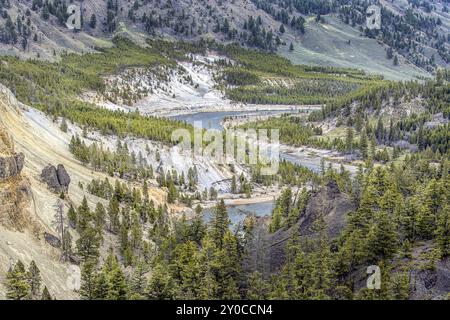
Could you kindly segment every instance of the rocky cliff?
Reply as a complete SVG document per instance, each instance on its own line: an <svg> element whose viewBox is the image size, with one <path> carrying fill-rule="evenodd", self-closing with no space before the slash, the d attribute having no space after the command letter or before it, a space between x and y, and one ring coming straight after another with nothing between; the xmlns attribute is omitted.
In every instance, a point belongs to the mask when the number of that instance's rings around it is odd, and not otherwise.
<svg viewBox="0 0 450 320"><path fill-rule="evenodd" d="M2 179L6 179L20 175L24 165L24 155L21 153L6 157L4 157L0 156L0 180Z"/></svg>
<svg viewBox="0 0 450 320"><path fill-rule="evenodd" d="M337 184L333 181L326 186L314 193L311 197L306 208L305 212L293 226L287 229L282 229L269 236L269 241L270 271L278 270L280 266L284 263L285 247L288 240L295 234L302 236L306 236L310 238L316 236L316 231L314 227L315 222L322 216L327 227L328 235L331 239L339 235L346 223L347 214L355 209L355 208L349 196L339 191Z"/></svg>
<svg viewBox="0 0 450 320"><path fill-rule="evenodd" d="M24 178L21 174L25 161L25 156L21 153L15 153L12 140L8 135L5 129L0 122L0 224L8 228L22 231L28 226L33 225L30 215L24 213L24 208L29 202L31 198L31 191L28 180Z"/></svg>

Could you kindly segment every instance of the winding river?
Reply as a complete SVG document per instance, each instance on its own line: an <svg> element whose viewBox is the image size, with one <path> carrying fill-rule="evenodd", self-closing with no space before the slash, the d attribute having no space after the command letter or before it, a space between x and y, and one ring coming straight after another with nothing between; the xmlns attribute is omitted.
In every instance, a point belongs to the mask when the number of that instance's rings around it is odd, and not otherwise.
<svg viewBox="0 0 450 320"><path fill-rule="evenodd" d="M200 112L191 114L177 115L170 118L184 121L195 126L200 126L207 129L209 128L219 130L223 130L223 123L225 118L236 117L252 117L278 115L288 113L292 114L300 111L291 109L289 110L268 110L246 111L229 111L207 112ZM265 202L261 203L231 206L227 206L232 226L235 226L244 221L246 216L253 214L257 216L266 216L270 215L274 206L274 202ZM315 172L320 172L322 156L298 149L291 152L280 152L280 159L304 166ZM205 221L210 221L212 216L213 209L204 209L204 217ZM346 170L354 171L355 168L351 166L346 166ZM302 110L300 112L304 112L308 110Z"/></svg>
<svg viewBox="0 0 450 320"><path fill-rule="evenodd" d="M234 228L240 224L244 224L243 223L246 217L250 215L254 215L258 217L270 216L272 211L274 207L274 203L272 202L265 202L250 204L231 206L227 206L230 221L231 223L231 228ZM203 217L205 222L210 222L213 217L213 212L214 208L207 208L203 210Z"/></svg>

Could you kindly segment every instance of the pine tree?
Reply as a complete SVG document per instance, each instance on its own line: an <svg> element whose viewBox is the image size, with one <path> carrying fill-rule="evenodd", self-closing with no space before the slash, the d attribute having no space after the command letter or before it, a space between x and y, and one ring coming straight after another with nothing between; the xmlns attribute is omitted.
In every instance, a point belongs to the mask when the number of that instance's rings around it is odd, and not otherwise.
<svg viewBox="0 0 450 320"><path fill-rule="evenodd" d="M77 224L77 228L79 233L82 233L89 225L92 218L92 216L86 197L83 197L82 203L81 204L78 209L77 216L78 219Z"/></svg>
<svg viewBox="0 0 450 320"><path fill-rule="evenodd" d="M158 264L153 268L152 274L147 287L147 297L152 300L166 300L175 299L178 294L178 287L176 283L171 276L166 265Z"/></svg>
<svg viewBox="0 0 450 320"><path fill-rule="evenodd" d="M13 269L8 271L6 275L6 281L5 285L6 289L6 298L12 300L19 300L30 299L31 289L29 282L29 278L23 263L19 260L15 265Z"/></svg>
<svg viewBox="0 0 450 320"><path fill-rule="evenodd" d="M39 293L40 293L41 279L40 271L33 259L33 261L30 264L28 271L28 279L30 287L31 295L33 298L38 297Z"/></svg>
<svg viewBox="0 0 450 320"><path fill-rule="evenodd" d="M353 142L354 134L353 129L349 127L346 132L346 150L348 153L352 153L353 151Z"/></svg>
<svg viewBox="0 0 450 320"><path fill-rule="evenodd" d="M363 131L362 129L360 140L360 151L363 157L363 159L367 159L368 157L368 139L367 134L365 128Z"/></svg>
<svg viewBox="0 0 450 320"><path fill-rule="evenodd" d="M237 249L237 241L236 239L227 228L223 238L222 246L218 247L219 251L217 255L217 259L216 263L218 275L218 295L219 299L230 300L241 298L240 297L238 286L238 276L240 275L241 269L239 255Z"/></svg>
<svg viewBox="0 0 450 320"><path fill-rule="evenodd" d="M109 274L109 284L107 298L109 300L127 300L127 286L123 272L118 264L116 264Z"/></svg>
<svg viewBox="0 0 450 320"><path fill-rule="evenodd" d="M77 224L77 215L76 211L72 205L71 205L68 212L69 225L73 228L76 228Z"/></svg>
<svg viewBox="0 0 450 320"><path fill-rule="evenodd" d="M394 66L398 66L399 64L399 60L397 55L394 56L393 64Z"/></svg>
<svg viewBox="0 0 450 320"><path fill-rule="evenodd" d="M270 226L270 232L273 233L280 229L282 226L282 217L281 208L277 206L278 207L275 207L272 213L272 218Z"/></svg>
<svg viewBox="0 0 450 320"><path fill-rule="evenodd" d="M260 272L256 271L251 274L248 281L248 288L246 296L248 300L267 300L269 296L270 291L270 287L268 283L264 280L262 275Z"/></svg>
<svg viewBox="0 0 450 320"><path fill-rule="evenodd" d="M90 19L90 23L89 24L92 29L95 29L96 28L97 20L96 15L94 14L92 14Z"/></svg>
<svg viewBox="0 0 450 320"><path fill-rule="evenodd" d="M82 299L87 300L92 300L96 299L95 293L96 285L96 260L90 259L83 263L81 273L81 280L80 295Z"/></svg>
<svg viewBox="0 0 450 320"><path fill-rule="evenodd" d="M199 273L200 283L199 287L198 298L206 300L217 299L218 295L219 285L217 279L217 267L215 264L216 258L218 251L216 246L209 235L206 235L202 240L201 245L201 249L198 260L199 266Z"/></svg>
<svg viewBox="0 0 450 320"><path fill-rule="evenodd" d="M109 230L113 232L117 232L120 224L119 219L120 206L119 202L116 197L113 197L110 201L108 209L109 221Z"/></svg>
<svg viewBox="0 0 450 320"><path fill-rule="evenodd" d="M236 194L237 192L237 185L236 178L233 174L231 186L231 192L232 194Z"/></svg>
<svg viewBox="0 0 450 320"><path fill-rule="evenodd" d="M53 300L53 299L47 287L45 286L42 292L41 299L42 300Z"/></svg>
<svg viewBox="0 0 450 320"><path fill-rule="evenodd" d="M223 239L225 235L228 230L230 223L226 206L222 198L217 204L213 212L214 213L211 230L213 240L218 248L222 249Z"/></svg>
<svg viewBox="0 0 450 320"><path fill-rule="evenodd" d="M392 219L390 219L386 213L382 211L378 212L374 220L371 224L369 228L368 239L368 252L374 261L381 259L387 259L391 258L396 251L398 247L398 237L395 231L396 229Z"/></svg>
<svg viewBox="0 0 450 320"><path fill-rule="evenodd" d="M141 260L140 262L138 262L131 279L130 292L132 295L131 299L134 300L140 300L144 298L146 286L146 281L145 274L147 271L147 269L145 265Z"/></svg>
<svg viewBox="0 0 450 320"><path fill-rule="evenodd" d="M91 259L97 260L99 253L99 249L101 240L97 233L97 230L94 228L89 226L85 229L84 229L80 235L80 238L76 241L76 245L78 253L81 257L84 262L86 262Z"/></svg>
<svg viewBox="0 0 450 320"><path fill-rule="evenodd" d="M438 225L436 231L436 240L442 257L446 257L450 255L450 205L446 205L442 211L438 220Z"/></svg>
<svg viewBox="0 0 450 320"><path fill-rule="evenodd" d="M98 202L95 210L94 221L96 228L100 231L98 232L102 232L105 225L106 211L102 203Z"/></svg>

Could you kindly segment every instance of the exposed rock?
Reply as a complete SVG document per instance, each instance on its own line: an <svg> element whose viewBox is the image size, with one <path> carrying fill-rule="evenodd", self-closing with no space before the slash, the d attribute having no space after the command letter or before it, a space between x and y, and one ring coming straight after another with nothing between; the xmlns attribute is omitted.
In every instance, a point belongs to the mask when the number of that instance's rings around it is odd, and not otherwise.
<svg viewBox="0 0 450 320"><path fill-rule="evenodd" d="M44 235L45 241L51 245L52 246L56 248L60 248L61 246L61 241L55 236L49 233L45 232Z"/></svg>
<svg viewBox="0 0 450 320"><path fill-rule="evenodd" d="M79 256L73 255L69 255L69 262L76 265L80 265L81 263L81 258Z"/></svg>
<svg viewBox="0 0 450 320"><path fill-rule="evenodd" d="M69 175L65 169L63 165L59 164L57 170L54 166L50 165L46 167L42 170L41 177L43 181L47 183L49 189L54 192L58 193L67 191L71 180Z"/></svg>
<svg viewBox="0 0 450 320"><path fill-rule="evenodd" d="M57 172L58 180L60 184L64 189L66 191L67 191L71 181L70 177L63 165L59 164L57 168Z"/></svg>
<svg viewBox="0 0 450 320"><path fill-rule="evenodd" d="M411 298L421 300L427 299L446 300L447 296L450 292L450 257L448 257L436 262L434 270L429 270L418 267L411 271L411 275L412 279L411 281L412 287Z"/></svg>
<svg viewBox="0 0 450 320"><path fill-rule="evenodd" d="M356 209L348 195L340 192L336 182L332 181L325 187L314 193L311 197L307 205L305 212L291 228L287 229L282 229L271 235L269 240L270 244L270 248L269 252L270 258L270 271L278 270L284 261L284 254L286 243L292 236L295 233L303 237L313 238L318 234L314 228L314 224L322 215L328 230L328 236L332 239L339 235L346 224L347 214Z"/></svg>
<svg viewBox="0 0 450 320"><path fill-rule="evenodd" d="M24 162L25 158L23 154L21 153L20 153L13 156L7 157L0 157L0 179L5 179L16 176L20 174L24 166Z"/></svg>
<svg viewBox="0 0 450 320"><path fill-rule="evenodd" d="M6 181L0 182L0 224L11 229L22 231L30 226L32 230L33 222L31 217L25 209L31 198L31 189L27 180L19 176L15 176Z"/></svg>
<svg viewBox="0 0 450 320"><path fill-rule="evenodd" d="M43 181L47 183L49 189L55 192L59 192L58 191L61 187L61 186L58 179L57 172L56 168L53 166L48 166L43 169L43 170L41 174L41 177Z"/></svg>

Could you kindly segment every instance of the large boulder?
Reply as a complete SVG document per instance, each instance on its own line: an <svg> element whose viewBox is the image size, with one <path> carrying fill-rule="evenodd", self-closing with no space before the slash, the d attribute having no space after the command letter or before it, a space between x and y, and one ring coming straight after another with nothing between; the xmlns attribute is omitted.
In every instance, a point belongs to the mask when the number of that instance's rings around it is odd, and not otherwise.
<svg viewBox="0 0 450 320"><path fill-rule="evenodd" d="M44 233L44 238L47 243L56 248L60 248L61 247L61 243L60 239L59 239L55 236L47 232Z"/></svg>
<svg viewBox="0 0 450 320"><path fill-rule="evenodd" d="M5 179L16 176L20 174L24 166L24 162L25 156L21 153L15 155L7 157L0 157L0 179Z"/></svg>
<svg viewBox="0 0 450 320"><path fill-rule="evenodd" d="M58 180L60 184L64 189L66 191L67 191L71 181L71 179L64 166L60 164L59 164L57 168L57 174Z"/></svg>
<svg viewBox="0 0 450 320"><path fill-rule="evenodd" d="M57 172L56 168L53 166L47 166L42 170L41 177L44 182L46 182L49 189L55 192L60 192L61 185L60 184L58 179Z"/></svg>
<svg viewBox="0 0 450 320"><path fill-rule="evenodd" d="M56 168L52 165L47 166L42 170L41 177L42 180L47 183L48 188L52 191L58 193L67 191L71 180L69 175L62 164L61 164Z"/></svg>

